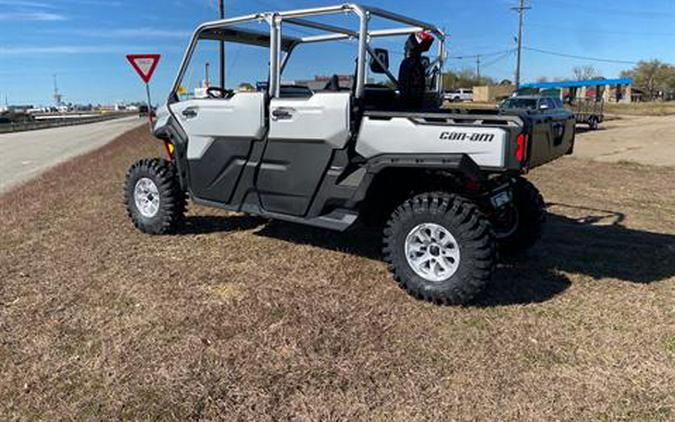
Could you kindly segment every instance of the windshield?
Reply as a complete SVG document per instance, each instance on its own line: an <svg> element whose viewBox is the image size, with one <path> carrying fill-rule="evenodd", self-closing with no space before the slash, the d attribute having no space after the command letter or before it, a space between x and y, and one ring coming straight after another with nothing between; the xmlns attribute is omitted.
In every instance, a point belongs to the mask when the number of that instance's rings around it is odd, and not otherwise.
<svg viewBox="0 0 675 422"><path fill-rule="evenodd" d="M537 106L537 99L511 98L503 103L501 107L503 109L515 109L536 110Z"/></svg>

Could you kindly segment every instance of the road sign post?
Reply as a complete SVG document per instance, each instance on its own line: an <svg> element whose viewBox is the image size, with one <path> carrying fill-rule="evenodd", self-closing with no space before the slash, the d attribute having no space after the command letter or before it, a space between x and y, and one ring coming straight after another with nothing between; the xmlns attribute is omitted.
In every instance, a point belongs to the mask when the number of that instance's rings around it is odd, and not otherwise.
<svg viewBox="0 0 675 422"><path fill-rule="evenodd" d="M144 85L146 86L146 90L148 107L148 114L150 123L153 124L153 110L149 85L149 82Z"/></svg>
<svg viewBox="0 0 675 422"><path fill-rule="evenodd" d="M153 124L153 108L151 100L150 89L149 84L156 69L161 56L158 54L131 54L126 56L128 61L141 78L145 84L148 106L148 114L150 123Z"/></svg>

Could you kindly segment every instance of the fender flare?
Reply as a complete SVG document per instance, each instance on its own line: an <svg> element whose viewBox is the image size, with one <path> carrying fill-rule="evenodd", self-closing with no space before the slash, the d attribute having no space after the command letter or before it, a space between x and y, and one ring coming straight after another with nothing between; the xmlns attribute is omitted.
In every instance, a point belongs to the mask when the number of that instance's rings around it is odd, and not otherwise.
<svg viewBox="0 0 675 422"><path fill-rule="evenodd" d="M158 139L164 142L169 142L174 145L175 150L175 154L173 158L173 162L177 169L181 189L187 192L189 185L189 179L187 157L187 136L179 124L178 125L173 116L170 116L165 125L164 125L155 129L153 135Z"/></svg>
<svg viewBox="0 0 675 422"><path fill-rule="evenodd" d="M371 186L377 175L384 170L393 168L404 169L422 169L448 171L457 173L472 181L479 182L484 181L484 176L478 164L467 154L387 154L374 157L366 161L364 167L366 172L351 202L356 203L362 202L366 197Z"/></svg>

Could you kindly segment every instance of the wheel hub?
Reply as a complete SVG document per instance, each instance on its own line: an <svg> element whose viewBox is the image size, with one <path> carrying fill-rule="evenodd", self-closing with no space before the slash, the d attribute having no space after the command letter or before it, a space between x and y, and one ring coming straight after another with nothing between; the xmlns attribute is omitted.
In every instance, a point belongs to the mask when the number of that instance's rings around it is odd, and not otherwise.
<svg viewBox="0 0 675 422"><path fill-rule="evenodd" d="M455 238L447 229L440 225L432 223L424 223L413 228L408 235L405 242L405 253L408 264L416 274L428 281L435 282L442 282L453 276L459 268L460 258L459 246Z"/></svg>
<svg viewBox="0 0 675 422"><path fill-rule="evenodd" d="M504 239L513 235L518 229L520 222L520 215L518 210L514 205L510 205L497 216L492 222L494 231L497 239Z"/></svg>
<svg viewBox="0 0 675 422"><path fill-rule="evenodd" d="M142 215L147 218L151 218L155 216L159 210L160 200L159 192L155 183L150 178L142 178L137 181L134 190L134 199L136 207L141 214Z"/></svg>

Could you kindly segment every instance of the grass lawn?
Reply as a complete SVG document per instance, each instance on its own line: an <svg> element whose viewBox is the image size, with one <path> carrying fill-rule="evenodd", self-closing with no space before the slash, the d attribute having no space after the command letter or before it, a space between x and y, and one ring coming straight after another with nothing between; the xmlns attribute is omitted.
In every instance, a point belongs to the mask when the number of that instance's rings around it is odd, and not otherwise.
<svg viewBox="0 0 675 422"><path fill-rule="evenodd" d="M178 235L155 237L139 234L128 221L122 199L122 185L127 167L137 159L162 154L162 145L149 139L147 128L138 128L100 150L67 163L0 198L0 414L4 420L242 420L389 420L674 420L675 411L675 169L587 162L569 157L534 172L530 177L541 189L549 205L549 228L541 244L524 256L503 263L487 292L468 307L439 307L411 299L395 285L381 259L379 233L365 230L341 234L192 206L186 225Z"/></svg>

